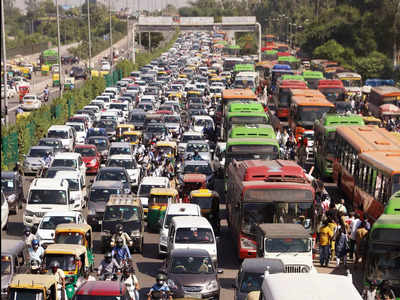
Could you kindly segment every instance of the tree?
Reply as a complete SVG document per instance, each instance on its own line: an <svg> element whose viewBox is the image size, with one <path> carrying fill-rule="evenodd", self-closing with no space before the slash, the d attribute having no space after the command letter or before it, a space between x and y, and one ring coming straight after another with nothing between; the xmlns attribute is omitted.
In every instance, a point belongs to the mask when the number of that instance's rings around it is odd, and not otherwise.
<svg viewBox="0 0 400 300"><path fill-rule="evenodd" d="M366 57L360 58L355 61L356 71L361 74L363 78L377 78L386 77L391 74L392 70L391 66L391 62L389 58L380 52L375 51Z"/></svg>

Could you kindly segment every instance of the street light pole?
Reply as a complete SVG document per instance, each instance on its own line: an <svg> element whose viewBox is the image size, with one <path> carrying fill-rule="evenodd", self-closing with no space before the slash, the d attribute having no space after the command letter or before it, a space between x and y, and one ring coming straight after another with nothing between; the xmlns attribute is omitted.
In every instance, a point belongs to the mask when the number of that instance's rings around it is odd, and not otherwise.
<svg viewBox="0 0 400 300"><path fill-rule="evenodd" d="M60 98L62 95L62 91L63 93L62 86L62 66L61 61L60 42L60 30L59 13L59 9L58 0L56 0L56 5L57 23L57 34L58 50L58 54L59 72L59 82Z"/></svg>
<svg viewBox="0 0 400 300"><path fill-rule="evenodd" d="M89 57L89 78L92 79L91 65L91 34L90 17L90 6L89 4L90 0L85 0L87 1L87 5L88 23L88 35Z"/></svg>
<svg viewBox="0 0 400 300"><path fill-rule="evenodd" d="M110 43L110 61L111 71L112 73L113 63L113 58L112 41L112 23L111 6L111 0L109 0L109 23L110 37L109 35Z"/></svg>
<svg viewBox="0 0 400 300"><path fill-rule="evenodd" d="M1 0L1 14L2 38L3 58L3 73L4 79L3 77L4 88L3 86L4 92L4 106L5 120L5 124L8 124L8 110L7 89L7 74L6 55L6 51L5 34L5 30L4 9L4 5L3 0Z"/></svg>

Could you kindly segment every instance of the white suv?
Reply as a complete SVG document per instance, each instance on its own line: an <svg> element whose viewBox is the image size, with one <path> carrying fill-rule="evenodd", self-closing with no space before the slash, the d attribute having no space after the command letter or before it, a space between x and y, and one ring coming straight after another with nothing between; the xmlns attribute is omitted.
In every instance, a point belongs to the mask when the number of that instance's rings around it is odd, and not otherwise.
<svg viewBox="0 0 400 300"><path fill-rule="evenodd" d="M65 152L61 153L57 153L51 162L50 167L72 167L78 171L79 171L82 177L83 177L84 183L86 183L86 166L82 159L82 157L80 153L70 152Z"/></svg>

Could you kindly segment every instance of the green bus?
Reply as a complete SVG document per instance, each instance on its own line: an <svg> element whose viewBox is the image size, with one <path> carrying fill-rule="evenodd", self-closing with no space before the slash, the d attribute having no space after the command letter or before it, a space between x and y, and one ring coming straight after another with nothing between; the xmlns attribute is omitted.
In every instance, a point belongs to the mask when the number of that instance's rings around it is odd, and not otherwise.
<svg viewBox="0 0 400 300"><path fill-rule="evenodd" d="M323 177L332 177L334 156L336 149L335 143L336 131L337 126L365 125L362 117L356 114L350 115L341 115L334 113L326 113L320 120L316 120L314 124L314 143L313 147L314 149L315 167L320 175Z"/></svg>
<svg viewBox="0 0 400 300"><path fill-rule="evenodd" d="M279 57L277 55L278 51L276 50L267 50L263 52L263 59L268 60L270 61L275 60Z"/></svg>
<svg viewBox="0 0 400 300"><path fill-rule="evenodd" d="M243 125L241 124L234 124L229 132L229 138L265 138L276 139L276 135L274 130L272 126L271 125L261 124Z"/></svg>
<svg viewBox="0 0 400 300"><path fill-rule="evenodd" d="M285 74L281 76L280 80L298 80L305 81L303 76L301 75L300 75Z"/></svg>
<svg viewBox="0 0 400 300"><path fill-rule="evenodd" d="M225 118L224 123L224 141L226 141L229 131L232 127L233 124L270 124L270 120L267 114L263 111L243 111L239 112L235 111L237 112L228 112Z"/></svg>
<svg viewBox="0 0 400 300"><path fill-rule="evenodd" d="M304 79L307 83L308 87L312 89L317 89L318 87L319 80L324 79L323 73L319 71L312 71L306 70L308 71L303 71L302 76L303 74Z"/></svg>
<svg viewBox="0 0 400 300"><path fill-rule="evenodd" d="M279 145L276 138L250 137L252 138L228 138L226 145L226 153L225 168L227 168L233 159L238 161L255 159L264 160L274 160L279 158Z"/></svg>
<svg viewBox="0 0 400 300"><path fill-rule="evenodd" d="M47 65L51 66L58 63L58 51L49 49L42 52L39 59L40 59L40 64L43 65Z"/></svg>
<svg viewBox="0 0 400 300"><path fill-rule="evenodd" d="M400 300L400 215L393 215L383 214L376 220L371 229L369 235L364 275L366 286L368 281L375 280L381 281L384 280L390 280L392 289L394 290L397 300Z"/></svg>
<svg viewBox="0 0 400 300"><path fill-rule="evenodd" d="M280 56L278 59L278 63L281 64L285 64L290 65L291 69L294 70L298 69L300 66L300 60L297 58L293 56Z"/></svg>
<svg viewBox="0 0 400 300"><path fill-rule="evenodd" d="M264 112L264 108L261 103L257 101L250 100L248 101L235 101L228 104L228 112Z"/></svg>
<svg viewBox="0 0 400 300"><path fill-rule="evenodd" d="M384 214L396 215L400 215L400 191L397 191L391 196L384 210Z"/></svg>
<svg viewBox="0 0 400 300"><path fill-rule="evenodd" d="M255 72L255 68L254 64L237 64L234 66L233 73L235 75L240 72Z"/></svg>

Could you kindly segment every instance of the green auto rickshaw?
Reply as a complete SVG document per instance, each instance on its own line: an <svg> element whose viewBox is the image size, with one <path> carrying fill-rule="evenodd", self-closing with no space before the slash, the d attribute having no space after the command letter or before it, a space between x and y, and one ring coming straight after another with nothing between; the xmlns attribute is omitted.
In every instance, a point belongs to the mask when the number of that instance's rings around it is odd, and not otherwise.
<svg viewBox="0 0 400 300"><path fill-rule="evenodd" d="M44 76L48 76L48 75L50 71L50 66L48 65L42 65L41 68L41 75Z"/></svg>
<svg viewBox="0 0 400 300"><path fill-rule="evenodd" d="M55 87L60 85L60 78L58 73L54 74L52 76L52 86Z"/></svg>
<svg viewBox="0 0 400 300"><path fill-rule="evenodd" d="M172 188L152 188L150 192L150 196L148 202L148 214L147 218L148 226L151 230L159 230L159 222L165 214L167 206L172 203L179 203L179 198L177 190Z"/></svg>
<svg viewBox="0 0 400 300"><path fill-rule="evenodd" d="M67 77L66 79L65 77L64 88L66 90L72 90L75 86L75 78L73 77Z"/></svg>

